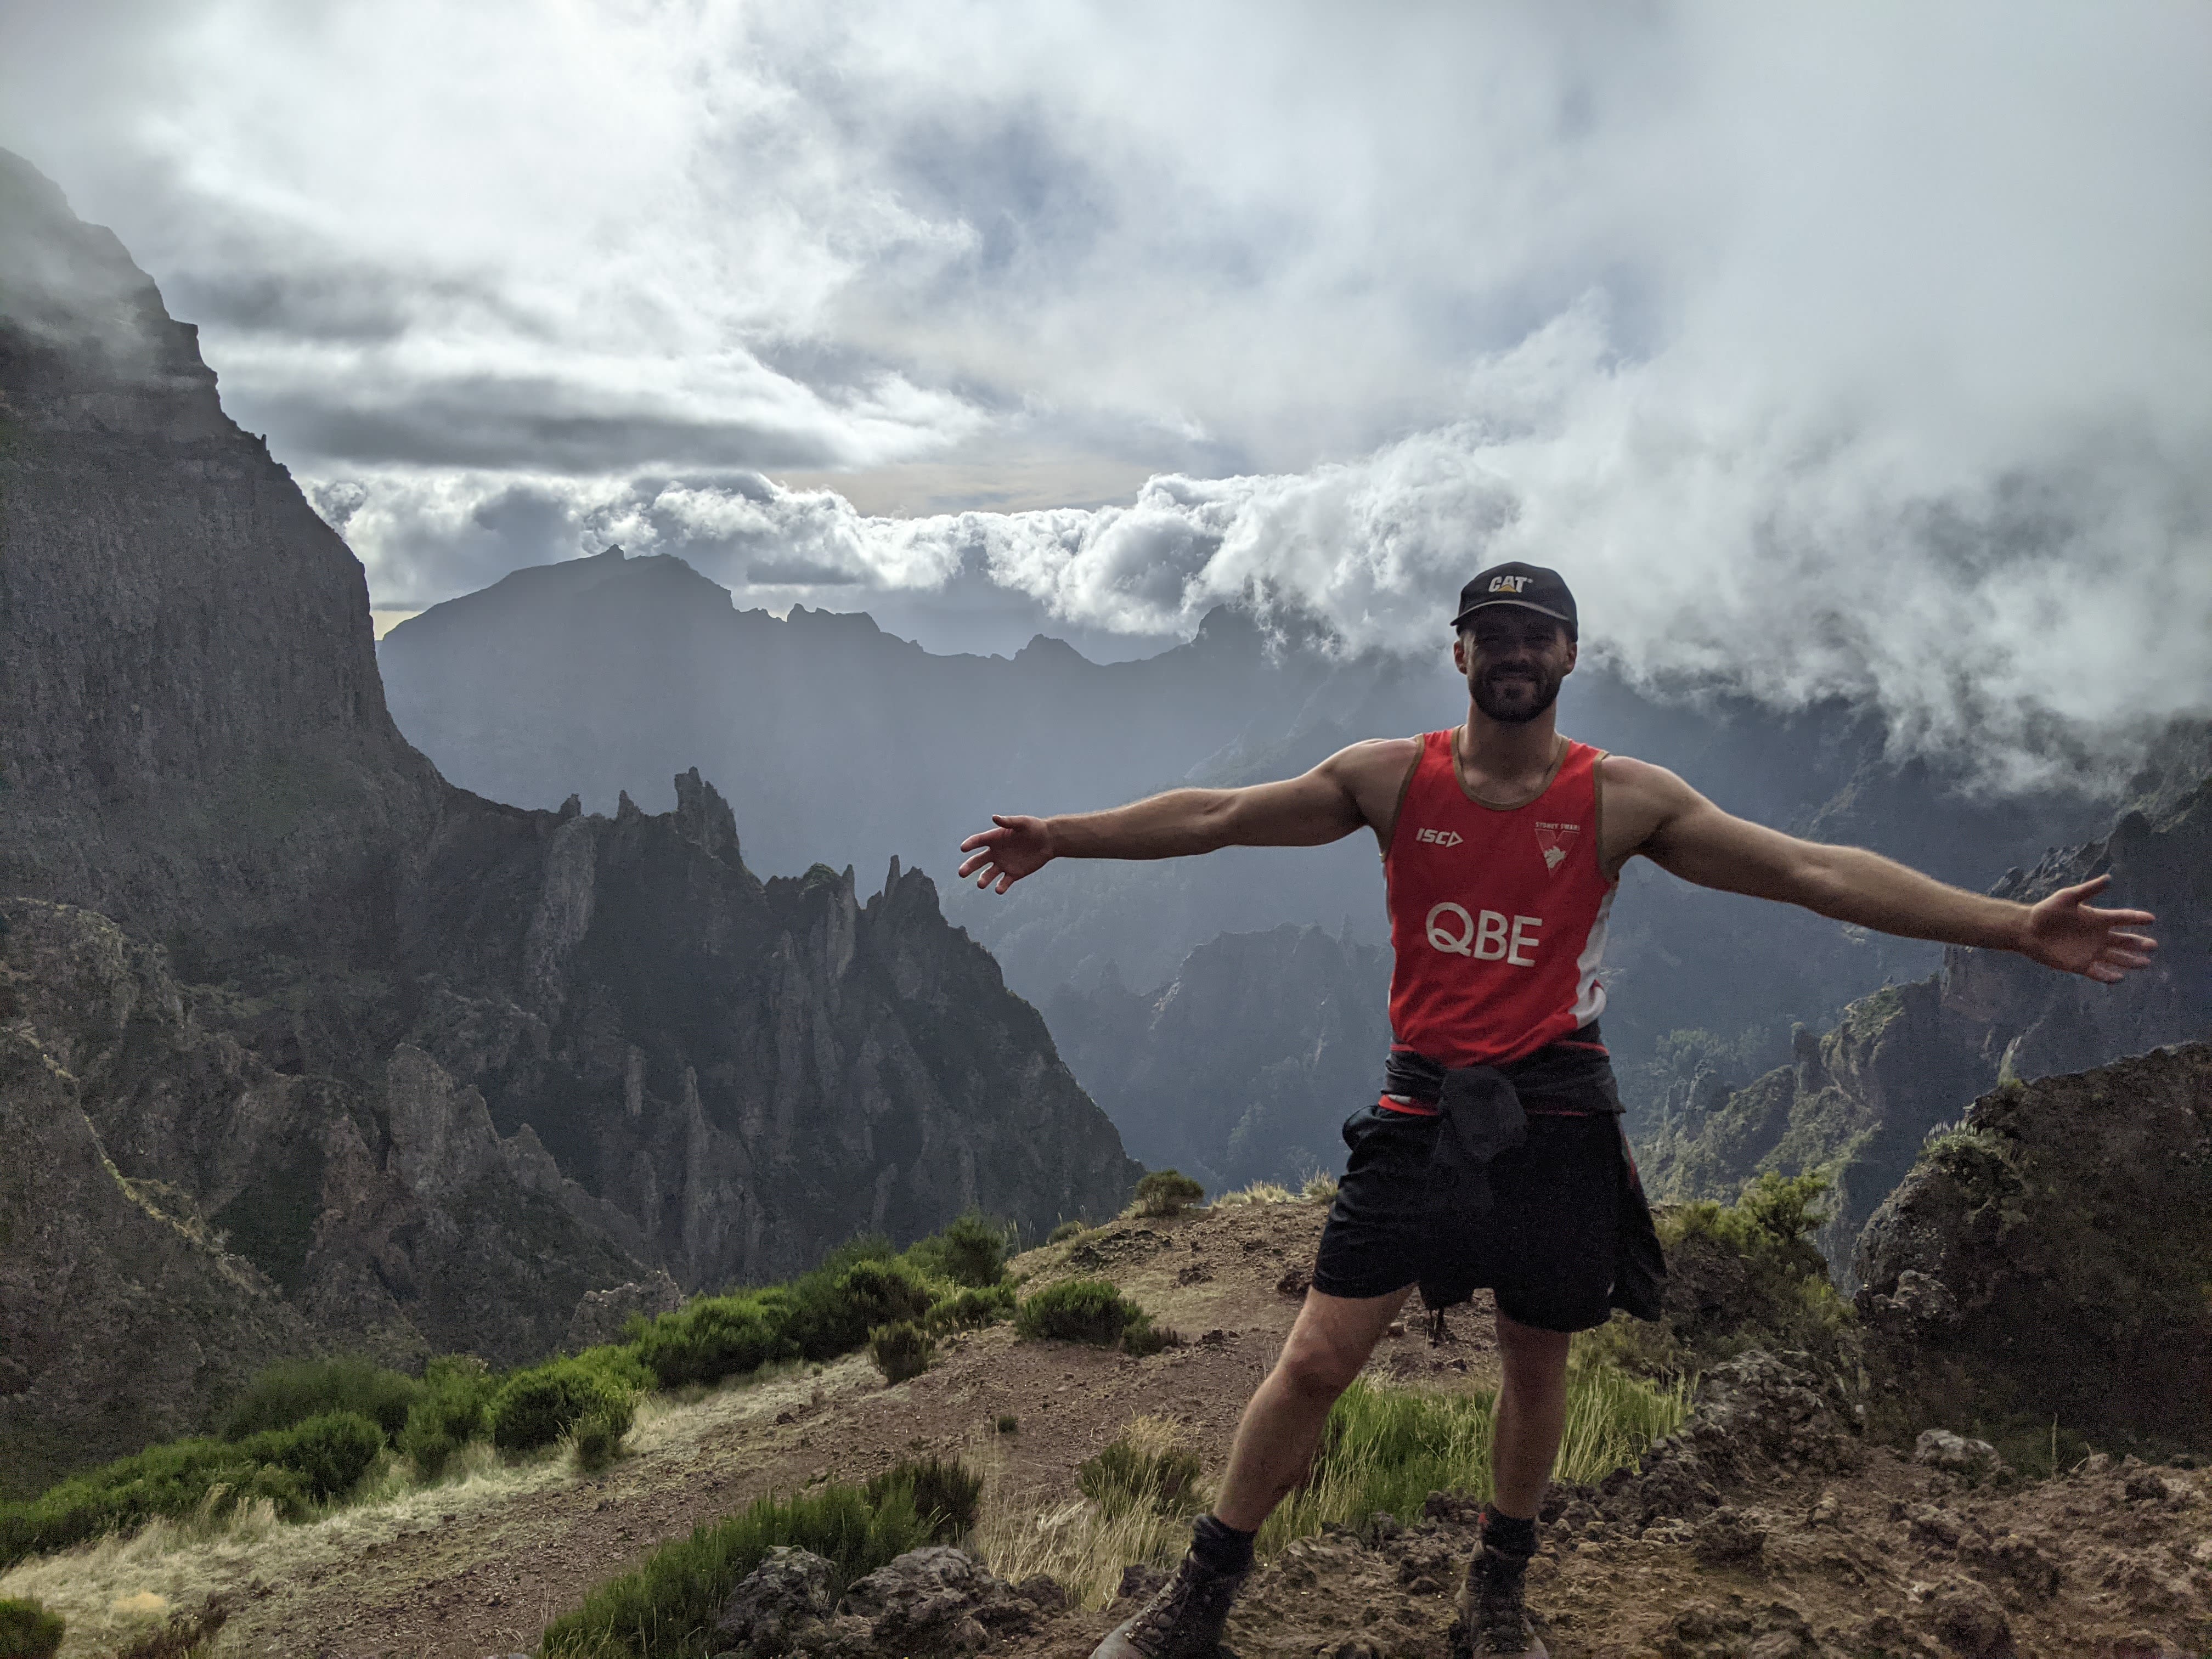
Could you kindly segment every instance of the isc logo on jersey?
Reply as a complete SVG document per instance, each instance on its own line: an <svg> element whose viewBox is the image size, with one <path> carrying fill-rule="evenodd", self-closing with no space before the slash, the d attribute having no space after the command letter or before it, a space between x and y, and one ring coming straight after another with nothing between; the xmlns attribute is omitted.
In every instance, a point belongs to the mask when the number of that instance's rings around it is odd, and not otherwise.
<svg viewBox="0 0 2212 1659"><path fill-rule="evenodd" d="M1455 831L1423 828L1416 830L1416 842L1430 843L1447 848L1460 844L1465 838Z"/></svg>
<svg viewBox="0 0 2212 1659"><path fill-rule="evenodd" d="M1431 908L1425 921L1426 940L1437 950L1480 961L1504 960L1508 965L1526 968L1536 965L1533 953L1540 943L1536 934L1544 924L1543 918L1524 915L1507 916L1487 908L1473 914L1455 902L1443 902Z"/></svg>

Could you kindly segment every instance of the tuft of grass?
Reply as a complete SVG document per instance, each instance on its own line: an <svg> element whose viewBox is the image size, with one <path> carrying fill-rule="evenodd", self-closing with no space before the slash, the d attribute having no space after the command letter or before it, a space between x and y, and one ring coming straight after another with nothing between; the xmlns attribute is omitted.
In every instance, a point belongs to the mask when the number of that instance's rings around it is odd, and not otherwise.
<svg viewBox="0 0 2212 1659"><path fill-rule="evenodd" d="M995 1425L995 1431L1001 1435L1010 1435L1018 1431L1018 1419L1014 1413L1002 1413L998 1416Z"/></svg>
<svg viewBox="0 0 2212 1659"><path fill-rule="evenodd" d="M1404 1517L1419 1513L1431 1491L1463 1491L1487 1498L1492 1488L1491 1447L1495 1401L1492 1393L1446 1394L1382 1387L1356 1380L1334 1407L1309 1479L1269 1518L1259 1539L1262 1553L1272 1553L1295 1538L1317 1533L1325 1523L1353 1524L1380 1510ZM1564 1481L1591 1481L1638 1458L1650 1443L1677 1427L1688 1412L1687 1386L1657 1387L1600 1360L1570 1368L1566 1431L1553 1475Z"/></svg>
<svg viewBox="0 0 2212 1659"><path fill-rule="evenodd" d="M229 1618L228 1607L220 1598L210 1597L197 1613L173 1612L163 1625L148 1632L120 1649L115 1659L196 1659L212 1651L211 1644Z"/></svg>
<svg viewBox="0 0 2212 1659"><path fill-rule="evenodd" d="M601 1411L592 1411L578 1420L568 1435L570 1453L579 1470L595 1474L606 1468L620 1455L632 1419L627 1406L618 1416Z"/></svg>
<svg viewBox="0 0 2212 1659"><path fill-rule="evenodd" d="M1294 1198L1290 1189L1276 1182L1262 1181L1253 1182L1243 1188L1221 1194L1213 1200L1213 1208L1287 1202Z"/></svg>
<svg viewBox="0 0 2212 1659"><path fill-rule="evenodd" d="M776 1545L797 1546L824 1557L832 1564L832 1594L907 1551L931 1541L932 1526L915 1508L911 1487L895 1486L876 1504L858 1487L841 1484L785 1499L764 1496L736 1516L696 1528L690 1536L656 1549L639 1569L593 1589L580 1607L552 1621L545 1629L540 1652L548 1659L699 1659L708 1652L712 1627L730 1593Z"/></svg>
<svg viewBox="0 0 2212 1659"><path fill-rule="evenodd" d="M1188 1516L1200 1505L1198 1482L1203 1467L1198 1455L1182 1443L1176 1426L1166 1418L1149 1414L1134 1419L1120 1437L1078 1468L1077 1486L1110 1520L1133 1507L1148 1507L1169 1516Z"/></svg>
<svg viewBox="0 0 2212 1659"><path fill-rule="evenodd" d="M1183 1210L1203 1200L1206 1193L1200 1182L1172 1169L1150 1172L1139 1180L1134 1192L1133 1211L1140 1217L1167 1218L1180 1214Z"/></svg>
<svg viewBox="0 0 2212 1659"><path fill-rule="evenodd" d="M1077 1237L1087 1230L1084 1223L1079 1220L1071 1219L1060 1223L1052 1229L1047 1238L1047 1244L1055 1244L1064 1243Z"/></svg>
<svg viewBox="0 0 2212 1659"><path fill-rule="evenodd" d="M888 1385L896 1385L924 1373L934 1355L935 1340L920 1326L910 1322L899 1322L876 1327L870 1334L869 1346L872 1358Z"/></svg>
<svg viewBox="0 0 2212 1659"><path fill-rule="evenodd" d="M1307 1201L1326 1202L1334 1201L1339 1188L1339 1177L1328 1170L1316 1170L1307 1177L1301 1188L1300 1196Z"/></svg>
<svg viewBox="0 0 2212 1659"><path fill-rule="evenodd" d="M917 1514L928 1524L933 1541L949 1542L967 1534L975 1525L984 1480L958 1459L932 1458L903 1460L866 1482L865 1493L870 1504L880 1508L894 1491L903 1492Z"/></svg>
<svg viewBox="0 0 2212 1659"><path fill-rule="evenodd" d="M64 1632L64 1621L33 1598L5 1598L0 1600L0 1656L7 1659L52 1659L59 1649Z"/></svg>
<svg viewBox="0 0 2212 1659"><path fill-rule="evenodd" d="M1003 1479L1004 1455L988 1444L983 1452L988 1475L978 1522L966 1546L996 1572L1015 1582L1039 1572L1049 1573L1085 1607L1103 1608L1116 1595L1124 1567L1134 1562L1168 1565L1179 1557L1189 1540L1189 1514L1206 1501L1194 1478L1183 1493L1164 1503L1152 1500L1163 1484L1157 1479L1123 1483L1109 1475L1091 1477L1106 1498L1072 1498L1062 1490L1009 1484ZM1116 1441L1158 1469L1190 1455L1172 1421L1157 1416L1132 1419ZM1126 1499L1115 1487L1132 1486L1139 1496ZM1164 1485L1172 1489L1179 1478L1170 1471Z"/></svg>

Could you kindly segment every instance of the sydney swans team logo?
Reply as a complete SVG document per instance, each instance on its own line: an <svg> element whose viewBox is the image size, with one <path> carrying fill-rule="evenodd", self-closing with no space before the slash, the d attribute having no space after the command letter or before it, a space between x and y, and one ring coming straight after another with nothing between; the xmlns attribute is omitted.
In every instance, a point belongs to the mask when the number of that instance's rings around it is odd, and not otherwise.
<svg viewBox="0 0 2212 1659"><path fill-rule="evenodd" d="M1537 842L1548 871L1555 871L1567 855L1574 838L1578 833L1579 824L1540 822L1535 824Z"/></svg>

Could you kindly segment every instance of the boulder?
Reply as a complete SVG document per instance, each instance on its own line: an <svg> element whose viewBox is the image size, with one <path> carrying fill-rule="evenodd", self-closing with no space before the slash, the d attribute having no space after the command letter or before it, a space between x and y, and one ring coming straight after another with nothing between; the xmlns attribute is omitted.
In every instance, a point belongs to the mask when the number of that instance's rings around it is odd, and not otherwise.
<svg viewBox="0 0 2212 1659"><path fill-rule="evenodd" d="M866 1620L872 1639L881 1649L909 1656L964 1653L981 1648L998 1632L1024 1632L1032 1628L1039 1605L965 1552L946 1546L931 1546L907 1553L849 1586L840 1608L844 1614Z"/></svg>
<svg viewBox="0 0 2212 1659"><path fill-rule="evenodd" d="M1972 1103L1960 1125L1931 1138L1911 1173L1869 1222L1856 1250L1871 1427L1901 1444L1931 1424L1984 1434L2025 1468L2057 1425L2094 1443L2160 1452L2212 1444L2212 1309L2200 1288L2212 1280L2212 1045L2192 1042L2076 1073L2003 1085Z"/></svg>
<svg viewBox="0 0 2212 1659"><path fill-rule="evenodd" d="M726 1602L712 1632L717 1653L734 1654L741 1659L765 1659L793 1650L801 1638L816 1632L831 1618L835 1608L830 1586L834 1569L828 1559L799 1547L780 1546L771 1548L758 1567L738 1584Z"/></svg>

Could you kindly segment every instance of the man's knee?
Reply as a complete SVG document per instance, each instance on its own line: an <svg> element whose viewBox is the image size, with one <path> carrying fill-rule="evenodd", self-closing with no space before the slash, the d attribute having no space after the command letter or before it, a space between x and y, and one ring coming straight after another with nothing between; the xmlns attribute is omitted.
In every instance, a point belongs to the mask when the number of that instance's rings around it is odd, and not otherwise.
<svg viewBox="0 0 2212 1659"><path fill-rule="evenodd" d="M1285 1384L1303 1396L1334 1401L1358 1374L1369 1356L1316 1335L1295 1333L1277 1363L1276 1372Z"/></svg>
<svg viewBox="0 0 2212 1659"><path fill-rule="evenodd" d="M1524 1392L1548 1393L1564 1389L1571 1338L1570 1334L1524 1325L1500 1314L1496 1322L1501 1362L1510 1384Z"/></svg>

